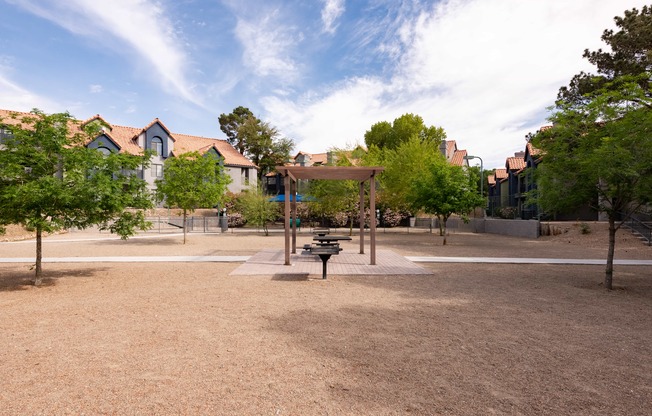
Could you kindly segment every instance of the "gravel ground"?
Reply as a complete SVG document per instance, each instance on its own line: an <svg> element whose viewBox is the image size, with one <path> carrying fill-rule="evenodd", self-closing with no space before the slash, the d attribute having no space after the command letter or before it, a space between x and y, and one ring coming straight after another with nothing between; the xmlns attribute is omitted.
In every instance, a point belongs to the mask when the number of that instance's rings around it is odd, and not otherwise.
<svg viewBox="0 0 652 416"><path fill-rule="evenodd" d="M370 276L334 276L296 280L273 279L269 276L228 276L237 263L45 264L46 284L38 289L29 284L33 273L26 264L0 264L0 414L120 414L401 415L406 414L649 415L652 393L652 266L616 266L614 280L617 290L602 289L604 266L503 265L491 264L421 264L433 273L429 275ZM378 247L405 255L598 258L606 256L606 238L602 224L591 224L592 232L584 236L575 224L559 235L530 240L481 234L452 234L446 247L434 233L378 232ZM80 240L103 237L89 231L48 237L44 246L44 257L115 255L250 255L263 248L283 248L283 237L236 233L208 235L191 234L185 246L178 235L128 240ZM619 231L616 258L652 259L652 249ZM0 243L0 257L32 257L33 242Z"/></svg>

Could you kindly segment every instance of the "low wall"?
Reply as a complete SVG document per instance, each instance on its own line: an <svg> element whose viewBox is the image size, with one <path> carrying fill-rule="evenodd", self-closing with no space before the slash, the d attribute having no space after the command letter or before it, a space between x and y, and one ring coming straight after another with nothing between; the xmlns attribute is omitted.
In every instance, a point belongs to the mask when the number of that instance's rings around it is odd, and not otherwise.
<svg viewBox="0 0 652 416"><path fill-rule="evenodd" d="M540 234L539 223L537 220L516 220L488 218L484 219L480 218L471 218L468 223L464 223L460 218L452 218L447 221L447 228L449 232L462 232L487 233L534 239L538 238ZM425 227L426 221L431 219L418 219L417 226ZM438 228L438 223L435 218L432 222L433 229Z"/></svg>
<svg viewBox="0 0 652 416"><path fill-rule="evenodd" d="M488 218L483 221L485 221L485 232L488 233L535 239L539 237L539 220L518 220L498 219Z"/></svg>

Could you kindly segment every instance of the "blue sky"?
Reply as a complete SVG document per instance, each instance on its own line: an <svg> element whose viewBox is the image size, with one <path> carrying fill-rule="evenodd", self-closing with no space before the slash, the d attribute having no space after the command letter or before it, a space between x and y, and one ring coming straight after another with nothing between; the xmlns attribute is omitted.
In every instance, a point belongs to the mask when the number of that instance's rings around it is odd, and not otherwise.
<svg viewBox="0 0 652 416"><path fill-rule="evenodd" d="M554 101L558 89L580 70L594 70L581 56L584 49L605 48L600 39L603 29L615 27L613 17L633 7L641 8L647 2L635 0L405 0L176 0L0 0L0 108L27 111L35 107L48 112L69 111L81 120L98 113L114 124L141 127L158 117L174 132L224 139L217 118L242 104L296 142L295 151L321 153L333 146L344 147L364 142L364 133L377 121L391 121L405 113L420 114L428 125L442 126L459 147L483 158L485 168L502 167L506 158L525 147L525 135L546 124L547 109Z"/></svg>

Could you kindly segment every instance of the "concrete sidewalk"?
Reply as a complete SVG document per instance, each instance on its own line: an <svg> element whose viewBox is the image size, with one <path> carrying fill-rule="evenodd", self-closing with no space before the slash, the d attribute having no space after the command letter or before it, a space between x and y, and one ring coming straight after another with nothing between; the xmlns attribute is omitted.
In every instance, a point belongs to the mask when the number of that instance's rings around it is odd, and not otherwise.
<svg viewBox="0 0 652 416"><path fill-rule="evenodd" d="M442 257L420 256L402 256L390 250L377 250L377 265L369 265L369 256L364 254L345 252L332 256L327 265L329 275L386 275L431 274L430 270L416 263L476 263L499 264L547 264L570 265L606 265L606 259L523 258L504 257ZM291 254L291 266L284 265L284 251L276 249L265 249L252 256L140 256L44 257L42 263L135 263L160 262L243 263L229 274L232 275L322 275L322 263L319 257L311 255ZM652 266L652 260L617 260L613 264L635 266ZM34 257L0 258L0 263L34 263Z"/></svg>

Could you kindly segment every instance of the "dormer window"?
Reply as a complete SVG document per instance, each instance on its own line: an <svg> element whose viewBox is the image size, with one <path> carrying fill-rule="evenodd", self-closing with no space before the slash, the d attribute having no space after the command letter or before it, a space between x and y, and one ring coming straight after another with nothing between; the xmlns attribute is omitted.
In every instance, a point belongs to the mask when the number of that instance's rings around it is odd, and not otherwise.
<svg viewBox="0 0 652 416"><path fill-rule="evenodd" d="M154 155L162 156L163 152L163 143L161 138L157 136L153 138L152 137L151 145L152 151L156 154Z"/></svg>
<svg viewBox="0 0 652 416"><path fill-rule="evenodd" d="M107 156L111 154L112 153L110 149L106 147L101 146L96 149L101 152L104 156Z"/></svg>

